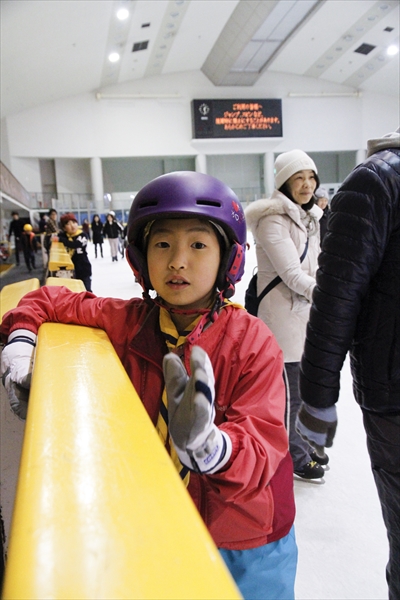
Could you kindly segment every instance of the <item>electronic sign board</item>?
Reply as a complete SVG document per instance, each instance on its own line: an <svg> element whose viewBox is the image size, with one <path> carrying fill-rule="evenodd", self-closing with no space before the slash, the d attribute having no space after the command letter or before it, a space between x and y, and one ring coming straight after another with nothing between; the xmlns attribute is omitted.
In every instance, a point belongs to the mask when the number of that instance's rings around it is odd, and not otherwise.
<svg viewBox="0 0 400 600"><path fill-rule="evenodd" d="M205 138L233 138L256 137L282 137L282 108L280 99L229 100L223 99L219 100L192 100L192 115L193 137L198 139Z"/></svg>

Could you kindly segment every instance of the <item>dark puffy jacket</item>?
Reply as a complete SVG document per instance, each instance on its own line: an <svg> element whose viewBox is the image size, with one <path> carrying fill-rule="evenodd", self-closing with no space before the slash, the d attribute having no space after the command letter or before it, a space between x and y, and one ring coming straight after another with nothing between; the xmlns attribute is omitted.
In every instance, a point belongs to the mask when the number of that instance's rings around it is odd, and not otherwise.
<svg viewBox="0 0 400 600"><path fill-rule="evenodd" d="M374 154L355 169L347 178L332 202L331 213L319 260L319 266L301 368L300 387L302 399L314 407L329 407L338 400L340 373L347 351L350 350L354 393L357 401L365 410L386 414L400 414L400 148L389 148Z"/></svg>

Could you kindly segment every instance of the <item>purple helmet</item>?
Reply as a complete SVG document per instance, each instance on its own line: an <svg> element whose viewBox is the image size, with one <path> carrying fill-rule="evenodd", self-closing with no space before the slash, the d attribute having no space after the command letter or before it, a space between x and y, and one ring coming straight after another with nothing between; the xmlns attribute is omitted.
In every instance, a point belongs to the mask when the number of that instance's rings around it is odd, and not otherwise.
<svg viewBox="0 0 400 600"><path fill-rule="evenodd" d="M230 244L221 260L221 272L218 277L217 285L225 297L232 297L235 283L241 279L244 269L246 241L246 226L244 214L240 201L232 190L220 180L205 174L189 171L180 171L163 175L153 180L143 187L134 198L129 214L127 230L128 243L127 256L137 278L146 292L152 288L148 274L147 263L143 246L143 230L149 221L165 218L204 218L220 226L226 234Z"/></svg>

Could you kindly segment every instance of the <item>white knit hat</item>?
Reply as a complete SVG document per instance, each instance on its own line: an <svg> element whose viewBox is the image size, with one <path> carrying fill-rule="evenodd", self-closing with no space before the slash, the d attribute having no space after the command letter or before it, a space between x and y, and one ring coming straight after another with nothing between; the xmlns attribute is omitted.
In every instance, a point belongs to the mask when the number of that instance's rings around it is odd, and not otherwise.
<svg viewBox="0 0 400 600"><path fill-rule="evenodd" d="M312 170L318 175L318 171L314 162L303 150L296 149L291 151L280 154L276 159L274 167L276 189L278 189L294 174L302 170Z"/></svg>

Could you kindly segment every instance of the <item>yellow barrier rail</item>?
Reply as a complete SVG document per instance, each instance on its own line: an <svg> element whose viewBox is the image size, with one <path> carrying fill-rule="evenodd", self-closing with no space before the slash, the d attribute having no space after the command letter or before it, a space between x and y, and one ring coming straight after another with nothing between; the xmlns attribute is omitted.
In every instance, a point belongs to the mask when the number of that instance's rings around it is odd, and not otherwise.
<svg viewBox="0 0 400 600"><path fill-rule="evenodd" d="M81 279L71 279L55 277L47 277L45 284L48 286L64 286L68 288L73 291L78 292L86 291L85 287Z"/></svg>
<svg viewBox="0 0 400 600"><path fill-rule="evenodd" d="M74 266L70 256L65 247L61 242L52 241L49 255L48 266L48 272L51 273L56 272L62 270L66 271L70 271L74 270Z"/></svg>
<svg viewBox="0 0 400 600"><path fill-rule="evenodd" d="M177 473L105 332L99 329L47 323L40 328L20 470L12 523L3 594L4 599L131 599L239 599L240 595Z"/></svg>
<svg viewBox="0 0 400 600"><path fill-rule="evenodd" d="M24 295L39 288L40 286L40 281L36 277L23 281L7 285L0 291L0 322L1 322L5 313L14 308L15 308Z"/></svg>

